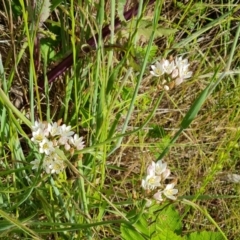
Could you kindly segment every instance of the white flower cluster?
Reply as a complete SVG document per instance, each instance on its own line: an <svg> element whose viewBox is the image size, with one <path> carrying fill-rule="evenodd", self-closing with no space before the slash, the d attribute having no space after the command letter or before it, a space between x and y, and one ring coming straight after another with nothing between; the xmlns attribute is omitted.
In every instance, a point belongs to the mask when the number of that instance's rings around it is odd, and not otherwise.
<svg viewBox="0 0 240 240"><path fill-rule="evenodd" d="M158 190L154 192L153 198L158 202L164 201L163 196L164 195L168 198L172 200L176 200L176 196L173 196L178 193L178 189L174 189L175 183L165 184L164 183L165 180L169 178L171 172L170 171L167 167L167 163L165 163L161 160L160 159L157 163L153 162L148 166L147 171L147 175L142 181L142 188L149 191L150 190Z"/></svg>
<svg viewBox="0 0 240 240"><path fill-rule="evenodd" d="M188 63L188 59L182 59L182 57L177 57L173 60L169 61L170 60L162 59L159 63L158 61L154 64L156 65L151 65L151 69L153 69L149 72L154 76L159 77L165 74L167 74L170 79L175 81L175 85L180 85L184 80L189 78L192 76L193 72L188 70L190 64ZM162 84L163 84L165 90L169 90L169 87L166 83L168 82L164 79Z"/></svg>
<svg viewBox="0 0 240 240"><path fill-rule="evenodd" d="M42 167L45 171L45 172L49 174L57 173L57 174L64 170L66 166L63 159L56 153L56 148L62 148L66 151L72 151L75 149L80 150L84 148L83 138L78 136L78 134L74 134L71 130L71 126L67 126L64 124L59 126L57 122L52 123L45 123L36 121L32 129L32 136L31 140L38 145L40 153L45 154L43 160ZM35 160L30 163L33 165L32 169L38 169L40 164L40 160Z"/></svg>

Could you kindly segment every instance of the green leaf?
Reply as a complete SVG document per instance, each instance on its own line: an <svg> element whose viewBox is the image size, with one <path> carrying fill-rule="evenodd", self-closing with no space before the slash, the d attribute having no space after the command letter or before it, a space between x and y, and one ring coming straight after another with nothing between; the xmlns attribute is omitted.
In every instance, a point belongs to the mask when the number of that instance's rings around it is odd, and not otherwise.
<svg viewBox="0 0 240 240"><path fill-rule="evenodd" d="M126 0L120 0L118 1L117 10L118 16L121 21L126 21L125 17L124 16L124 9L126 2Z"/></svg>
<svg viewBox="0 0 240 240"><path fill-rule="evenodd" d="M149 236L148 224L147 220L147 216L144 214L142 214L138 221L133 225L135 228L136 229L141 233L147 236Z"/></svg>
<svg viewBox="0 0 240 240"><path fill-rule="evenodd" d="M182 230L182 224L180 220L180 216L178 212L175 209L173 205L170 205L170 206L162 210L158 215L156 221L156 228L157 232L161 233L163 230L167 230L168 229L172 231L178 233L176 234L181 234Z"/></svg>
<svg viewBox="0 0 240 240"><path fill-rule="evenodd" d="M185 129L189 126L196 116L201 108L203 104L209 95L209 92L212 86L212 83L210 83L201 93L197 99L196 99L187 113L182 121L181 126L184 130Z"/></svg>
<svg viewBox="0 0 240 240"><path fill-rule="evenodd" d="M37 12L39 15L39 21L40 23L44 23L50 15L50 7L51 5L50 0L37 0L36 3L36 8Z"/></svg>
<svg viewBox="0 0 240 240"><path fill-rule="evenodd" d="M140 240L145 240L145 238L143 238L141 234L136 231L133 227L125 225L126 224L122 224L121 227L121 239L126 240L131 240L135 239Z"/></svg>
<svg viewBox="0 0 240 240"><path fill-rule="evenodd" d="M51 10L53 10L59 5L61 5L59 4L63 1L61 0L54 0L52 1Z"/></svg>
<svg viewBox="0 0 240 240"><path fill-rule="evenodd" d="M186 240L197 240L195 239L200 240L223 240L225 239L222 235L221 233L215 232L201 231L203 232L196 232L192 233L186 237Z"/></svg>
<svg viewBox="0 0 240 240"><path fill-rule="evenodd" d="M138 40L141 38L142 41L148 41L151 35L153 30L151 25L148 26L144 28L145 27L139 27L137 34ZM176 29L159 28L155 31L155 39L159 37L166 36L168 36L175 33L176 31Z"/></svg>
<svg viewBox="0 0 240 240"><path fill-rule="evenodd" d="M161 229L161 233L159 232L155 233L152 237L151 240L184 240L184 238L183 238L180 236L179 236L172 231L168 229ZM194 240L198 240L197 238Z"/></svg>
<svg viewBox="0 0 240 240"><path fill-rule="evenodd" d="M129 237L131 234L131 237L134 235L138 236L139 234L141 237L145 237L143 239L147 238L147 239L151 236L149 224L148 222L149 218L149 214L143 214L142 212L138 212L136 209L132 209L127 215L127 217L132 224L133 225L129 225L129 226L124 224L121 226L121 230L123 227L123 232ZM132 238L132 239L136 239L134 238ZM129 239L131 239L130 237Z"/></svg>
<svg viewBox="0 0 240 240"><path fill-rule="evenodd" d="M51 4L50 0L35 0L33 5L29 4L28 8L29 16L31 21L35 21L37 18L39 21L39 25L41 26L47 19L50 15L50 10ZM34 5L35 3L35 7Z"/></svg>
<svg viewBox="0 0 240 240"><path fill-rule="evenodd" d="M136 40L138 41L141 39L142 42L147 42L150 38L151 35L153 31L153 28L152 19L144 18L145 19L141 19L140 24L139 22L138 27L136 35ZM168 36L175 33L178 30L176 29L164 28L158 27L155 31L154 39L155 37L155 39L162 36ZM137 19L133 19L132 21L128 22L126 28L121 31L121 35L124 37L129 38L129 33L130 35L133 30L131 31L132 26L136 26L137 22L136 23Z"/></svg>
<svg viewBox="0 0 240 240"><path fill-rule="evenodd" d="M54 58L55 54L55 52L50 45L44 42L42 42L44 43L40 45L41 53L41 54L45 60L50 59L50 60Z"/></svg>

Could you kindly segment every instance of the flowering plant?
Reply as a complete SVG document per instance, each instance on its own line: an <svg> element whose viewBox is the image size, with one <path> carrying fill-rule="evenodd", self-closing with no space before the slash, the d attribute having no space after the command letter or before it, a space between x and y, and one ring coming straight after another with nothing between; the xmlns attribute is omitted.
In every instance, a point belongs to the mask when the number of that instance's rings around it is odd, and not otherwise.
<svg viewBox="0 0 240 240"><path fill-rule="evenodd" d="M153 192L153 200L154 198L157 202L161 202L164 200L163 195L167 198L172 199L170 200L175 200L177 199L175 195L178 193L178 190L174 188L176 184L175 182L170 183L168 184L164 184L165 180L171 178L170 176L171 172L170 171L167 167L167 163L165 163L161 160L157 161L156 163L152 161L150 165L147 168L147 173L146 177L142 180L142 188L147 191ZM148 200L149 204L150 203L152 201Z"/></svg>
<svg viewBox="0 0 240 240"><path fill-rule="evenodd" d="M38 145L40 153L44 154L43 161L41 166L47 174L59 173L63 171L66 167L63 159L57 153L57 149L61 148L65 151L70 151L71 154L75 149L80 150L84 148L84 144L83 137L79 137L79 135L71 131L71 126L67 126L64 124L60 125L56 122L52 123L48 123L35 121L35 123L32 129L32 136L31 140ZM37 159L31 162L32 165L32 169L38 169L40 165L40 160Z"/></svg>
<svg viewBox="0 0 240 240"><path fill-rule="evenodd" d="M168 82L172 82L173 81L175 85L180 85L184 80L189 78L192 76L193 72L188 70L188 68L190 64L188 63L188 59L184 59L181 57L176 57L176 58L169 61L170 60L162 59L159 63L158 61L154 64L156 65L151 65L151 69L150 74L156 77L159 77L164 75L168 77L168 81L164 78L162 82L163 88L166 90L170 90Z"/></svg>

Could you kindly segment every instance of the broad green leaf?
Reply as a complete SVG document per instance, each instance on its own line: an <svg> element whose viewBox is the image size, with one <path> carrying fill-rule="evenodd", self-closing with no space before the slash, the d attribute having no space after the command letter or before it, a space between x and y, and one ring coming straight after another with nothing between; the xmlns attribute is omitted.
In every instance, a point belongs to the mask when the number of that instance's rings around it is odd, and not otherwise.
<svg viewBox="0 0 240 240"><path fill-rule="evenodd" d="M180 220L180 216L179 214L171 204L170 206L162 210L158 215L156 221L156 228L157 232L161 233L164 229L168 229L179 234L181 234L182 228L182 224Z"/></svg>
<svg viewBox="0 0 240 240"><path fill-rule="evenodd" d="M142 41L147 42L151 35L153 30L152 31L152 26L148 25L150 26L144 27L146 28L142 27L144 28L139 27L137 34L137 38L139 41L140 37ZM161 37L164 36L168 36L175 33L176 31L176 29L159 28L155 31L155 38Z"/></svg>
<svg viewBox="0 0 240 240"><path fill-rule="evenodd" d="M48 44L44 43L42 45L41 43L40 49L41 47L41 52L44 59L47 61L47 59L53 59L54 55L55 57L55 52Z"/></svg>
<svg viewBox="0 0 240 240"><path fill-rule="evenodd" d="M222 235L221 233L215 232L201 231L203 232L196 232L189 234L191 235L186 236L186 240L223 240L225 239Z"/></svg>
<svg viewBox="0 0 240 240"><path fill-rule="evenodd" d="M36 0L34 1L28 5L28 9L29 17L32 22L38 20L39 22L39 26L40 26L47 20L50 15L50 10L51 4L50 0Z"/></svg>
<svg viewBox="0 0 240 240"><path fill-rule="evenodd" d="M39 21L40 23L44 23L46 21L50 14L50 8L51 4L50 0L36 0L35 5L36 3L36 13L39 14Z"/></svg>
<svg viewBox="0 0 240 240"><path fill-rule="evenodd" d="M148 222L149 216L149 214L147 214L139 213L136 209L132 209L127 215L127 217L132 224L129 228L133 230L133 232L135 231L141 235L141 236L148 237L150 236L149 226ZM125 226L124 224L123 228ZM126 227L128 227L127 225Z"/></svg>
<svg viewBox="0 0 240 240"><path fill-rule="evenodd" d="M138 221L133 225L136 229L137 230L141 233L142 233L147 236L149 236L148 224L146 215L144 214L142 214Z"/></svg>
<svg viewBox="0 0 240 240"><path fill-rule="evenodd" d="M126 2L126 0L119 0L117 6L117 10L118 16L121 21L126 21L126 19L124 17L124 9Z"/></svg>
<svg viewBox="0 0 240 240"><path fill-rule="evenodd" d="M143 18L139 23L136 35L136 39L137 41L141 39L142 42L147 42L150 38L151 35L153 31L153 28L152 19ZM162 28L158 27L155 31L154 38L155 39L162 36L168 36L175 33L177 30L178 29ZM137 22L136 21L138 20L134 19L128 23L126 27L126 28L121 31L121 35L126 38L129 38L129 35L135 30L131 28L133 27L131 26L136 26Z"/></svg>
<svg viewBox="0 0 240 240"><path fill-rule="evenodd" d="M151 240L184 240L184 238L183 238L180 236L179 236L172 231L168 229L161 229L161 232L156 232L151 238ZM198 240L197 238L194 240Z"/></svg>

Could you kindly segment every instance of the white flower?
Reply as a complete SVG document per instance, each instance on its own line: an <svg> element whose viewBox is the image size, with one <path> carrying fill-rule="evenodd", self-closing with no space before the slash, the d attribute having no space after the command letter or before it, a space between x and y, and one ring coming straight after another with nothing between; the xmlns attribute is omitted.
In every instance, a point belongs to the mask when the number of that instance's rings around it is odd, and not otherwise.
<svg viewBox="0 0 240 240"><path fill-rule="evenodd" d="M162 175L162 181L163 181L169 177L170 173L171 173L169 169L166 169L163 173L162 171L161 177Z"/></svg>
<svg viewBox="0 0 240 240"><path fill-rule="evenodd" d="M163 190L163 194L168 198L172 200L176 200L177 199L176 196L173 196L178 193L178 189L174 189L175 184L173 183L170 184L167 184L165 189Z"/></svg>
<svg viewBox="0 0 240 240"><path fill-rule="evenodd" d="M46 126L45 124L41 122L35 121L34 126L32 126L32 130L34 131L38 131L36 130L40 129L44 130Z"/></svg>
<svg viewBox="0 0 240 240"><path fill-rule="evenodd" d="M81 150L83 149L85 145L84 144L83 137L79 137L78 134L75 134L74 137L71 137L70 142L73 146L75 146L77 150Z"/></svg>
<svg viewBox="0 0 240 240"><path fill-rule="evenodd" d="M178 75L178 69L176 67L173 71L171 76L173 79L177 77Z"/></svg>
<svg viewBox="0 0 240 240"><path fill-rule="evenodd" d="M188 68L185 66L183 66L183 67L179 69L178 74L178 78L176 78L175 83L175 85L180 85L184 80L189 78L191 77L193 73L192 71L188 71Z"/></svg>
<svg viewBox="0 0 240 240"><path fill-rule="evenodd" d="M47 166L46 165L44 169L47 174L51 174L51 165Z"/></svg>
<svg viewBox="0 0 240 240"><path fill-rule="evenodd" d="M193 73L192 71L188 71L188 65L184 65L181 67L179 67L179 77L184 78L182 79L187 79L191 77Z"/></svg>
<svg viewBox="0 0 240 240"><path fill-rule="evenodd" d="M165 73L170 74L171 74L176 67L174 63L174 61L169 62L169 60L167 60L163 59L162 61L162 65Z"/></svg>
<svg viewBox="0 0 240 240"><path fill-rule="evenodd" d="M44 170L48 173L50 173L52 163L54 160L54 156L56 155L54 152L49 155L45 155L42 166Z"/></svg>
<svg viewBox="0 0 240 240"><path fill-rule="evenodd" d="M33 135L31 139L31 140L36 143L40 143L41 142L45 139L45 135L43 130L40 128L38 129L31 134Z"/></svg>
<svg viewBox="0 0 240 240"><path fill-rule="evenodd" d="M157 187L161 186L160 181L161 181L161 177L159 176L151 175L147 175L145 179L142 180L142 188L146 190L153 190Z"/></svg>
<svg viewBox="0 0 240 240"><path fill-rule="evenodd" d="M188 71L189 64L187 59L182 59L182 57L176 57L175 60L176 65L177 69L178 70L173 71L172 76L173 78L177 77L175 81L175 85L179 85L185 80L183 79L187 79L191 77L193 73L192 71Z"/></svg>
<svg viewBox="0 0 240 240"><path fill-rule="evenodd" d="M39 148L39 152L42 153L46 153L44 154L49 155L54 151L53 142L48 140L48 139L45 138L41 143L40 141Z"/></svg>
<svg viewBox="0 0 240 240"><path fill-rule="evenodd" d="M66 124L63 124L60 128L60 132L61 136L70 136L74 134L74 132L73 131L69 131L71 130L71 126L66 126Z"/></svg>
<svg viewBox="0 0 240 240"><path fill-rule="evenodd" d="M51 135L51 136L55 136L60 135L60 128L57 123L58 122L54 122L53 124L48 123L48 130Z"/></svg>
<svg viewBox="0 0 240 240"><path fill-rule="evenodd" d="M41 161L37 159L35 159L35 160L30 162L30 164L34 165L32 167L32 169L38 169Z"/></svg>
<svg viewBox="0 0 240 240"><path fill-rule="evenodd" d="M153 176L155 175L160 177L161 179L161 181L163 181L167 178L168 178L170 174L170 170L168 169L167 168L167 163L165 163L161 160L157 161L156 164L153 160L151 163L148 167L147 170L147 175Z"/></svg>
<svg viewBox="0 0 240 240"><path fill-rule="evenodd" d="M56 160L54 161L53 161L50 167L51 171L51 174L56 173L58 174L64 170L65 168L64 162L60 160Z"/></svg>
<svg viewBox="0 0 240 240"><path fill-rule="evenodd" d="M161 161L160 159L155 165L155 174L159 176L161 176L161 175L167 168L167 163L163 163L162 159Z"/></svg>
<svg viewBox="0 0 240 240"><path fill-rule="evenodd" d="M75 132L71 131L70 132L71 126L66 126L64 123L60 128L60 136L61 136L59 140L59 143L63 145L65 145L67 142L71 137L74 133Z"/></svg>
<svg viewBox="0 0 240 240"><path fill-rule="evenodd" d="M47 137L49 133L47 128L47 124L45 123L40 122L36 121L35 120L34 126L32 126L33 133L38 131L39 130Z"/></svg>
<svg viewBox="0 0 240 240"><path fill-rule="evenodd" d="M54 152L49 155L46 155L43 162L43 167L46 172L46 173L50 174L57 173L57 174L64 170L65 169L65 165L63 160L61 159L57 153Z"/></svg>
<svg viewBox="0 0 240 240"><path fill-rule="evenodd" d="M151 65L151 69L153 69L149 72L154 76L158 77L166 73L166 74L171 75L172 79L175 79L175 85L177 85L181 84L184 80L189 78L192 76L193 72L188 70L188 68L190 64L188 63L188 59L183 59L181 55L180 57L176 57L174 61L170 61L165 59L162 59L159 63L158 61L154 64L156 65ZM170 89L168 85L166 85L163 81L163 88L167 91Z"/></svg>
<svg viewBox="0 0 240 240"><path fill-rule="evenodd" d="M160 61L162 62L158 62L158 61L154 64L156 65L151 65L152 72L151 70L150 73L154 76L158 77L164 74L165 73L165 69L163 63L164 65L164 60Z"/></svg>
<svg viewBox="0 0 240 240"><path fill-rule="evenodd" d="M178 57L176 57L175 60L175 64L177 68L181 68L183 66L187 66L188 67L189 66L188 59L182 59L182 56Z"/></svg>
<svg viewBox="0 0 240 240"><path fill-rule="evenodd" d="M159 191L153 195L153 197L156 201L160 202L163 201L162 195L162 191Z"/></svg>
<svg viewBox="0 0 240 240"><path fill-rule="evenodd" d="M154 176L155 174L155 165L156 165L154 161L150 162L152 163L147 167L147 175L151 175Z"/></svg>
<svg viewBox="0 0 240 240"><path fill-rule="evenodd" d="M62 136L61 138L60 136L60 140L59 138L58 142L60 145L64 145L68 142L70 138L66 136Z"/></svg>

